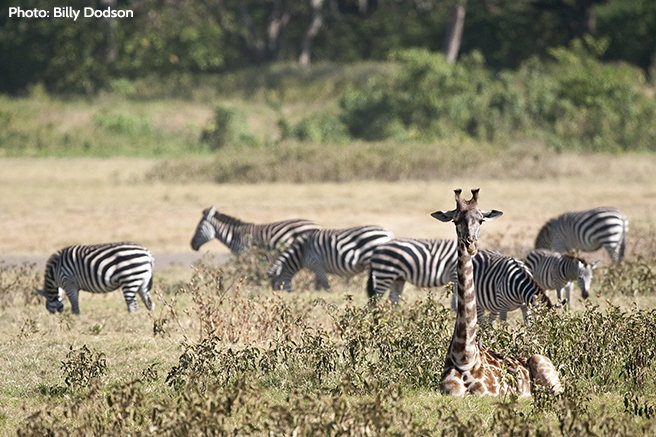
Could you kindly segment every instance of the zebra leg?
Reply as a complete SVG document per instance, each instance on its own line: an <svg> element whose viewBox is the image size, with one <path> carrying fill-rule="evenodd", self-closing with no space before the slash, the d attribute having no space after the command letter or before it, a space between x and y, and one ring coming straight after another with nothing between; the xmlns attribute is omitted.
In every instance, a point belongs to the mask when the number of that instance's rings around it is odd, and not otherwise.
<svg viewBox="0 0 656 437"><path fill-rule="evenodd" d="M563 288L556 288L556 293L558 301L558 302L562 303L563 301L563 289L566 287L561 287ZM563 306L564 309L570 310L571 308L571 300L566 290L566 296L567 296L566 300L567 306Z"/></svg>
<svg viewBox="0 0 656 437"><path fill-rule="evenodd" d="M609 245L603 245L612 260L616 263L620 263L624 257L625 247L625 242L624 240L625 236L623 236L621 242L617 246Z"/></svg>
<svg viewBox="0 0 656 437"><path fill-rule="evenodd" d="M572 301L571 296L574 285L573 282L570 282L565 285L564 290L565 288L565 294L567 301L567 307L570 311L571 309L571 303Z"/></svg>
<svg viewBox="0 0 656 437"><path fill-rule="evenodd" d="M155 303L152 299L149 292L152 287L152 274L148 279L143 281L138 289L139 296L140 296L145 306L148 310L153 311L155 307Z"/></svg>
<svg viewBox="0 0 656 437"><path fill-rule="evenodd" d="M80 314L79 305L79 292L78 288L71 285L67 285L64 289L71 305L72 313L78 315ZM60 312L62 311L58 309ZM62 309L63 311L63 304Z"/></svg>
<svg viewBox="0 0 656 437"><path fill-rule="evenodd" d="M329 291L331 290L325 269L320 265L314 265L310 267L315 272L315 288L317 291L321 290L325 290Z"/></svg>
<svg viewBox="0 0 656 437"><path fill-rule="evenodd" d="M389 298L392 302L393 306L396 307L401 297L405 282L405 280L401 278L396 278L393 282L390 288Z"/></svg>
<svg viewBox="0 0 656 437"><path fill-rule="evenodd" d="M136 293L139 289L140 285L132 284L124 284L122 287L124 298L127 305L128 311L130 313L137 311L138 305L136 299Z"/></svg>
<svg viewBox="0 0 656 437"><path fill-rule="evenodd" d="M529 316L532 314L528 305L523 304L520 308L522 312L524 322L528 324L530 324L530 321Z"/></svg>
<svg viewBox="0 0 656 437"><path fill-rule="evenodd" d="M498 317L501 321L502 322L506 322L507 316L507 310L501 308L500 312L490 312L489 317L489 321L491 326L494 326L497 319Z"/></svg>
<svg viewBox="0 0 656 437"><path fill-rule="evenodd" d="M477 321L481 328L484 328L486 325L486 320L484 314L484 310L482 307L478 306L477 309Z"/></svg>

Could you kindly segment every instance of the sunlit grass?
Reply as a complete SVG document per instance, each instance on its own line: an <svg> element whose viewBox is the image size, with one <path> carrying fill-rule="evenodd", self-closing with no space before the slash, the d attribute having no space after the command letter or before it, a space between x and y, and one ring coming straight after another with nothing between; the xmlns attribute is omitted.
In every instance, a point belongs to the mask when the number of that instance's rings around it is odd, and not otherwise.
<svg viewBox="0 0 656 437"><path fill-rule="evenodd" d="M352 430L365 423L379 435L455 434L477 435L548 432L552 435L569 435L568 428L597 430L598 435L630 435L654 430L654 383L648 376L654 366L643 354L654 350L652 310L636 311L623 283L608 284L604 270L593 285L605 298L591 297L586 309L544 316L526 327L518 314L483 340L496 350L513 354L548 350L560 370L566 393L556 398L538 396L533 400L512 398L447 398L436 387L455 315L448 309L449 296L442 288L431 292L406 287L406 299L399 309L367 309L363 276L347 280L332 278L333 292L312 292L311 276L303 271L295 282L295 293L272 293L256 264L235 261L220 268L199 264L191 282L177 281L178 272L161 272L154 286L158 306L152 314L142 309L128 315L120 291L104 295L81 294L81 316L47 314L43 304L26 304L18 298L1 312L0 325L0 435L14 435L18 428L25 435L37 435L47 429L63 432L104 429L108 436L147 432L151 435L176 435L171 429L237 429L239 434L266 435L265 429L276 429L279 436L298 428L310 434L330 425ZM90 373L101 357L107 369L84 385L66 380L68 368ZM600 322L623 327L611 334L619 338L601 346L600 339L608 339L608 332L583 331L580 324L598 327ZM635 275L638 257L654 253L641 253L628 256L622 277ZM605 352L598 347L608 347L624 361L614 362L609 355L602 368L593 364ZM10 292L23 294L22 288L35 286L40 274L30 273L31 281ZM647 342L639 354L627 356L622 348L634 348L639 342ZM642 296L645 309L655 307L653 291ZM74 361L84 349L91 353L90 362ZM621 369L632 369L638 379L632 379ZM4 282L12 272L10 268L1 275ZM567 339L567 347L559 352L559 344ZM604 300L609 306L595 309ZM572 338L570 331L584 334ZM415 348L421 355L408 354Z"/></svg>

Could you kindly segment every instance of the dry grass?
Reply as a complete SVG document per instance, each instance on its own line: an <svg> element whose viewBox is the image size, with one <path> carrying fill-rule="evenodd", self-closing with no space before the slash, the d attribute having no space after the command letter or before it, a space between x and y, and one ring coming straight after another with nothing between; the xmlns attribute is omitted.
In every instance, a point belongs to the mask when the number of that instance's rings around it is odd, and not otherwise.
<svg viewBox="0 0 656 437"><path fill-rule="evenodd" d="M504 210L503 218L488 225L482 238L483 246L530 247L539 228L549 218L569 210L578 210L604 205L616 206L629 217L632 229L649 227L656 208L656 187L651 178L651 170L656 167L656 160L650 156L555 156L549 164L560 169L558 177L535 179L526 177L521 179L464 177L445 181L366 182L313 184L267 184L245 185L201 183L149 183L142 176L158 161L145 159L0 159L0 217L4 232L0 234L0 255L5 256L35 255L46 256L61 247L69 244L124 240L136 240L156 252L190 253L189 242L203 208L213 204L222 211L248 221L267 222L296 217L308 218L328 227L345 227L366 224L379 224L404 237L453 238L453 229L430 218L431 211L453 207L453 189L481 187L481 207ZM225 247L216 241L204 245L204 250L226 253Z"/></svg>

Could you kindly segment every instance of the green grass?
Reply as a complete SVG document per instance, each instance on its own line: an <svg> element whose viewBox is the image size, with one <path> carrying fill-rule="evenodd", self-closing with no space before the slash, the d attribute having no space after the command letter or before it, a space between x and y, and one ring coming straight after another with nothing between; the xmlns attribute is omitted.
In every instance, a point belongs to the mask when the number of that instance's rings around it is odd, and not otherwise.
<svg viewBox="0 0 656 437"><path fill-rule="evenodd" d="M364 277L347 280L332 278L333 293L311 292L311 276L303 272L295 280L296 292L281 294L271 292L259 264L237 260L219 269L199 263L190 281L173 281L160 274L155 283L157 309L151 314L143 309L128 315L120 291L104 296L81 294L81 316L73 317L67 309L63 314L49 315L41 303L24 299L40 279L40 272L8 267L0 273L1 284L14 283L16 277L27 278L11 289L5 286L0 320L0 435L54 435L89 433L96 435L206 435L210 432L243 435L595 435L645 435L656 430L656 385L653 378L656 330L653 293L656 279L643 273L656 271L653 232L631 236L634 250L621 266L600 268L592 286L602 296L571 313L545 313L531 325L521 324L519 312L512 314L511 321L483 334L483 343L494 350L514 355L544 353L551 357L558 368L566 392L556 397L537 392L533 399L499 398L449 398L438 394L439 379L455 316L448 306L449 296L441 289L429 293L406 286L405 301L397 311L381 305L373 310L365 307ZM644 287L635 288L636 277Z"/></svg>

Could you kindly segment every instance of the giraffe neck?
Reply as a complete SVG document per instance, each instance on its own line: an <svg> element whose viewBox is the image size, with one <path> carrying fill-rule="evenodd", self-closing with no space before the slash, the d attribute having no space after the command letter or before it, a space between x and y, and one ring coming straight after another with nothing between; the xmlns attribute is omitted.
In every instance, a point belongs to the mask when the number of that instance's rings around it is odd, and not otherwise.
<svg viewBox="0 0 656 437"><path fill-rule="evenodd" d="M473 274L473 264L472 259L467 251L465 243L459 241L458 246L457 273L458 280L457 295L457 311L455 328L450 348L450 356L453 363L458 369L462 371L469 370L476 365L480 363L480 353L476 343L477 319L476 301Z"/></svg>

